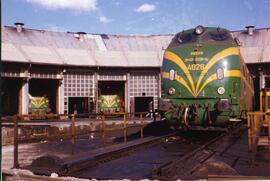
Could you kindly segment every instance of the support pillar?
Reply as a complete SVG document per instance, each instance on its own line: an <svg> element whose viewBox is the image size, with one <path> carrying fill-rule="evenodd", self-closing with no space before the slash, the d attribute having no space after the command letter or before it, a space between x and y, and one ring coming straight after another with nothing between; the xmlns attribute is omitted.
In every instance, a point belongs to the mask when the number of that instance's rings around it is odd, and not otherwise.
<svg viewBox="0 0 270 181"><path fill-rule="evenodd" d="M94 76L93 88L94 94L94 100L93 100L95 103L95 113L98 113L99 109L98 104L98 93L99 95L98 90L98 73L96 72L95 71Z"/></svg>
<svg viewBox="0 0 270 181"><path fill-rule="evenodd" d="M59 114L64 114L64 88L63 79L60 79L59 82L57 93L57 104L56 113Z"/></svg>
<svg viewBox="0 0 270 181"><path fill-rule="evenodd" d="M23 80L22 86L20 90L20 101L19 101L21 109L20 109L19 113L22 114L28 114L29 112L29 81L30 80L27 79Z"/></svg>
<svg viewBox="0 0 270 181"><path fill-rule="evenodd" d="M127 77L125 85L125 112L130 113L131 109L130 111L130 73L127 73Z"/></svg>
<svg viewBox="0 0 270 181"><path fill-rule="evenodd" d="M265 76L261 70L260 74L260 78L259 76L260 82L260 90L264 88L265 88Z"/></svg>
<svg viewBox="0 0 270 181"><path fill-rule="evenodd" d="M161 89L162 91L161 86L161 72L162 74L161 68L158 75L158 97L161 97Z"/></svg>

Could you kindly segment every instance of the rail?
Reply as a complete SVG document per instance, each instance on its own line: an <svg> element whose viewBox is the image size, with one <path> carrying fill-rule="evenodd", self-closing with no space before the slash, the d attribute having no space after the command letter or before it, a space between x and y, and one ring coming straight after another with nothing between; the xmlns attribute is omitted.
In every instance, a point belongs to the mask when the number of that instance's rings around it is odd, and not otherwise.
<svg viewBox="0 0 270 181"><path fill-rule="evenodd" d="M162 165L154 169L153 170L151 178L157 180L172 180L181 179L186 180L203 179L200 177L197 178L196 173L199 170L208 162L217 161L220 159L222 160L222 156L226 151L230 149L233 144L247 131L246 126L240 124L230 131L219 135L219 136L213 138L209 141L197 148L190 151L181 157L175 159L171 162ZM211 169L208 170L211 172Z"/></svg>
<svg viewBox="0 0 270 181"><path fill-rule="evenodd" d="M269 113L261 112L248 112L247 115L248 136L248 145L249 151L251 155L252 160L253 160L257 152L258 145L261 135L261 131L263 127L268 127L268 149L270 149L270 117Z"/></svg>
<svg viewBox="0 0 270 181"><path fill-rule="evenodd" d="M76 127L77 118L83 117L96 118L93 120L102 122L101 123L101 128L98 132L102 132L102 137L103 143L106 136L106 132L109 132L123 130L123 134L124 142L127 143L127 132L129 128L139 127L140 129L140 138L143 138L144 136L143 130L145 122L142 118L144 113L139 113L140 115L140 124L136 125L128 125L127 122L127 116L128 114L124 112L120 112L118 113L102 113L94 114L90 113L86 114L54 114L32 115L17 115L12 117L13 126L14 132L13 138L14 150L13 156L14 156L13 168L19 168L19 152L18 148L19 144L19 123L26 123L33 118L57 118L61 120L54 120L54 122L62 122L64 121L59 118L63 117L70 120L70 141L72 145L72 154L74 154L74 146L76 141L76 137L81 135L77 134ZM122 122L123 120L122 126L119 128L106 128L106 121L109 120L105 118L110 118L113 117L123 117ZM38 123L44 123L44 120L36 120L33 122ZM93 132L89 131L89 134ZM23 125L26 126L28 125Z"/></svg>

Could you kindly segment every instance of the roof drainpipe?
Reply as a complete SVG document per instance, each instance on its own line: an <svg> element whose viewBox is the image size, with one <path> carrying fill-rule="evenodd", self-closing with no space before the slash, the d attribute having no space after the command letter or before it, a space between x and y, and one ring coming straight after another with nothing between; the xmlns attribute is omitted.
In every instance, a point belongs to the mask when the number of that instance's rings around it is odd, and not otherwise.
<svg viewBox="0 0 270 181"><path fill-rule="evenodd" d="M248 35L252 36L253 35L255 26L247 26L245 27L247 30Z"/></svg>
<svg viewBox="0 0 270 181"><path fill-rule="evenodd" d="M23 29L24 23L19 22L15 22L14 24L16 27L17 32L20 33Z"/></svg>
<svg viewBox="0 0 270 181"><path fill-rule="evenodd" d="M78 38L80 41L84 41L86 33L84 32L77 32L78 36Z"/></svg>

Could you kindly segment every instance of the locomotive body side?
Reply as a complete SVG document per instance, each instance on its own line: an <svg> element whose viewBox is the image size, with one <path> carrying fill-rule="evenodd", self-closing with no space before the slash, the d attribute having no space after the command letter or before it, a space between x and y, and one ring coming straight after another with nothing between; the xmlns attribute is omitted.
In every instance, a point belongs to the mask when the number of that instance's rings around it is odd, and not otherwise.
<svg viewBox="0 0 270 181"><path fill-rule="evenodd" d="M204 28L202 34L195 34L196 29L192 29L185 32L178 33L174 38L169 46L164 53L162 69L162 96L159 102L159 111L164 118L172 124L191 126L217 126L226 127L229 121L238 121L244 118L246 111L251 110L252 106L253 87L251 79L246 66L240 54L239 48L227 30L218 28Z"/></svg>

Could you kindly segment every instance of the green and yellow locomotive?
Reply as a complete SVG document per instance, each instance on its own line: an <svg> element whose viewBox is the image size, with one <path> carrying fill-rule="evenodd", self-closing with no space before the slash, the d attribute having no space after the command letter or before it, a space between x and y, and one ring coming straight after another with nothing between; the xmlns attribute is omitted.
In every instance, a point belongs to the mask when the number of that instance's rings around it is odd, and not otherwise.
<svg viewBox="0 0 270 181"><path fill-rule="evenodd" d="M253 81L241 55L237 39L234 39L227 29L198 26L196 28L177 33L164 53L162 69L162 79L161 83L162 89L162 95L159 101L159 111L164 119L177 126L183 126L192 128L201 127L227 127L231 121L240 121L244 119L246 112L252 110L253 106L253 97L254 93L253 86Z"/></svg>

